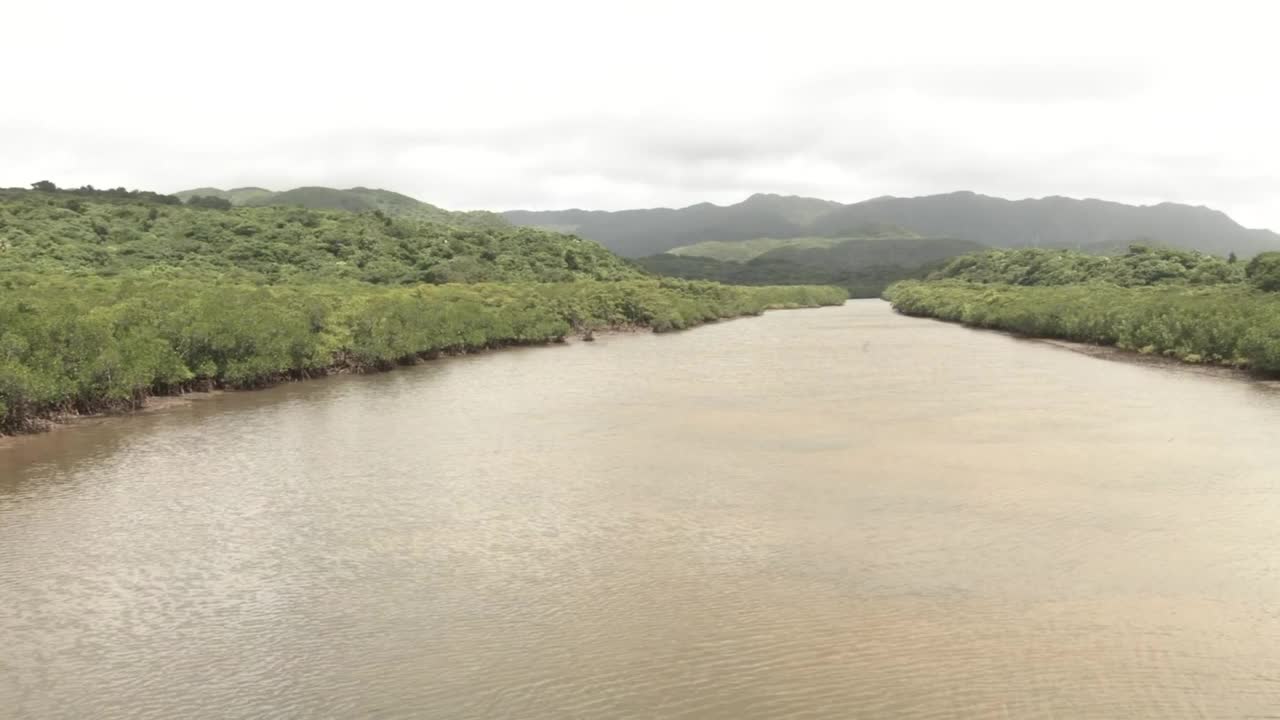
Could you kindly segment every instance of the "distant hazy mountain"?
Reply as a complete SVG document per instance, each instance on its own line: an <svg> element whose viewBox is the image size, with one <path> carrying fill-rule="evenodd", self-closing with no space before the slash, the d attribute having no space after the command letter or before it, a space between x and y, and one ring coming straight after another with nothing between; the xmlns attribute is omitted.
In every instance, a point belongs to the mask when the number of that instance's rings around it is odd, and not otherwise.
<svg viewBox="0 0 1280 720"><path fill-rule="evenodd" d="M759 238L787 238L810 234L806 229L817 219L842 206L838 203L810 198L757 194L738 204L725 207L704 203L680 209L627 210L614 212L573 210L544 212L514 211L503 213L513 224L540 227L574 233L597 241L624 256L638 257L708 240L731 241Z"/></svg>
<svg viewBox="0 0 1280 720"><path fill-rule="evenodd" d="M917 198L881 198L845 206L818 219L813 226L817 235L839 232L841 228L871 221L897 223L925 235L948 235L1001 247L1032 246L1087 249L1094 244L1121 249L1133 241L1144 240L1167 246L1219 254L1252 255L1262 251L1280 249L1280 235L1270 231L1246 229L1221 212L1207 208L1170 203L1147 206L1134 206L1099 200L1081 200L1059 197L1013 201L965 192Z"/></svg>
<svg viewBox="0 0 1280 720"><path fill-rule="evenodd" d="M341 189L322 187L302 187L280 192L253 187L239 188L228 190L206 187L173 193L185 202L194 196L213 196L223 198L238 206L298 206L314 209L329 209L359 212L379 210L390 216L412 217L445 223L495 227L504 227L510 224L498 214L489 212L451 212L402 194L385 190L360 187Z"/></svg>
<svg viewBox="0 0 1280 720"><path fill-rule="evenodd" d="M634 262L646 269L659 274L694 279L706 279L739 284L830 284L844 286L855 297L877 297L889 283L908 278L922 277L941 263L956 256L985 249L980 243L952 238L927 238L885 234L879 236L842 239L801 238L791 242L780 240L700 243L641 258ZM738 250L748 248L754 253L749 257Z"/></svg>
<svg viewBox="0 0 1280 720"><path fill-rule="evenodd" d="M866 227L884 224L899 226L922 236L955 238L997 247L1047 247L1097 249L1121 249L1131 242L1140 241L1225 255L1233 251L1243 257L1267 250L1280 250L1280 236L1268 230L1246 229L1221 212L1207 208L1167 203L1151 206L1132 206L1114 202L1053 197L1013 201L966 192L911 198L884 197L847 205L812 198L772 195L753 195L744 202L724 207L704 203L685 208L616 211L511 211L503 214L512 223L574 232L626 256L639 257L707 241L739 241L759 238L844 237L865 234Z"/></svg>

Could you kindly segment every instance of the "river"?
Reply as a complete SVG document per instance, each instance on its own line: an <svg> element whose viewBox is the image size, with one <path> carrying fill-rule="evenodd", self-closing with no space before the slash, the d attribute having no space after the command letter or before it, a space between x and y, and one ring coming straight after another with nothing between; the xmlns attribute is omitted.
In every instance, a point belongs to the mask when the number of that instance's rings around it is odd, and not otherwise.
<svg viewBox="0 0 1280 720"><path fill-rule="evenodd" d="M1038 342L895 315L880 301L857 301L840 308L777 312L674 334L603 335L598 341L446 359L385 374L336 377L211 398L126 417L88 421L44 435L0 441L0 718L849 718L854 717L1241 718L1280 715L1280 393L1260 382L1093 358Z"/></svg>

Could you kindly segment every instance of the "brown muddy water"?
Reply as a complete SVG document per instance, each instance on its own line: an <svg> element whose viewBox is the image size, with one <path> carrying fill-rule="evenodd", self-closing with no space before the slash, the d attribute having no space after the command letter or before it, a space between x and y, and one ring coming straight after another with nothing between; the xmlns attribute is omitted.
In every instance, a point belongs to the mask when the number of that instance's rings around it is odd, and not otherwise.
<svg viewBox="0 0 1280 720"><path fill-rule="evenodd" d="M598 341L448 359L386 374L338 377L206 400L0 443L0 717L23 718L971 718L1242 718L1280 715L1280 393L1261 383L1088 357L1048 345L894 314L878 300L836 308L783 312L666 335L601 336Z"/></svg>

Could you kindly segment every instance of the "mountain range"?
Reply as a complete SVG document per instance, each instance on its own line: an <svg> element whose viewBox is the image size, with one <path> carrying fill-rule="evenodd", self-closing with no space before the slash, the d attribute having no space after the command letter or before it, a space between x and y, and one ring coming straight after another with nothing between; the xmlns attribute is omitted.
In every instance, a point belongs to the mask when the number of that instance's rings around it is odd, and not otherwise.
<svg viewBox="0 0 1280 720"><path fill-rule="evenodd" d="M360 187L344 189L309 186L279 192L259 187L190 189L174 194L187 202L194 196L219 197L238 207L287 206L381 213L461 226L482 227L527 226L576 234L627 257L639 258L667 252L744 263L781 246L816 248L805 257L818 257L837 240L872 237L945 239L996 247L1072 248L1097 253L1117 252L1135 242L1246 257L1268 250L1280 250L1280 234L1267 230L1245 228L1217 209L1173 203L1139 206L1094 199L1078 199L1056 196L1037 199L1009 200L965 191L918 197L884 197L848 204L814 198L760 193L726 207L705 202L680 209L661 208L614 211L566 210L556 211L452 212L393 191ZM791 256L773 252L766 260ZM749 246L733 247L746 240Z"/></svg>
<svg viewBox="0 0 1280 720"><path fill-rule="evenodd" d="M1073 248L1095 252L1111 252L1137 241L1222 255L1249 256L1266 250L1280 250L1280 235L1272 231L1245 228L1220 211L1204 207L1171 203L1137 206L1101 200L1054 197L1013 201L965 191L912 198L884 197L848 204L803 197L759 193L728 207L705 203L678 209L663 208L615 211L508 211L502 215L513 224L571 232L600 243L623 256L642 257L708 241L730 242L766 238L828 237L863 237L878 227L896 226L924 237L943 237L997 247Z"/></svg>

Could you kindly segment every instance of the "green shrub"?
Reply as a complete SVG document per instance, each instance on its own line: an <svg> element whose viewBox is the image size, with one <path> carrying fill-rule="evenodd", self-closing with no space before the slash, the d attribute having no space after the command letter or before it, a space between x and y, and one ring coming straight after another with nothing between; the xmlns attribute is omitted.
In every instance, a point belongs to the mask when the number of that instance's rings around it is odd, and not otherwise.
<svg viewBox="0 0 1280 720"><path fill-rule="evenodd" d="M1280 252L1267 252L1254 257L1248 264L1246 270L1246 275L1250 283L1262 291L1275 292L1280 291Z"/></svg>

